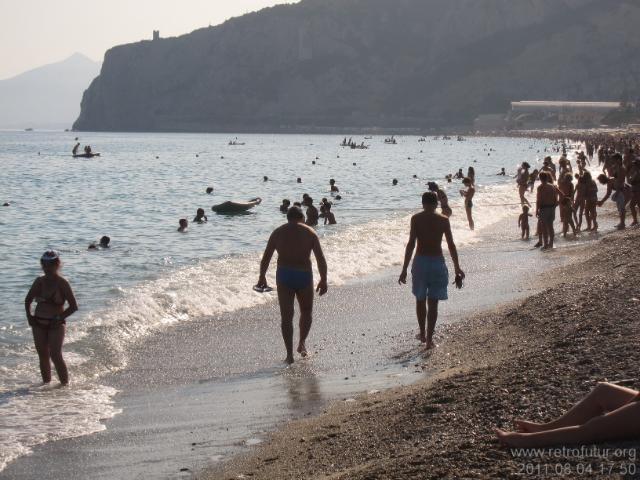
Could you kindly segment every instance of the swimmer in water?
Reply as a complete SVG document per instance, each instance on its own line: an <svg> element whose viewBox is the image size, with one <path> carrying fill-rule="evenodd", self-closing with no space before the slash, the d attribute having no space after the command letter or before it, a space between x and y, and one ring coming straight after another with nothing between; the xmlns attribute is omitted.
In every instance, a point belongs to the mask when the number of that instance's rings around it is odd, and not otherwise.
<svg viewBox="0 0 640 480"><path fill-rule="evenodd" d="M186 232L188 227L188 223L187 219L180 219L179 222L179 228L176 230L181 233L185 233Z"/></svg>
<svg viewBox="0 0 640 480"><path fill-rule="evenodd" d="M208 194L212 194L214 190L213 187L207 187L206 192Z"/></svg>
<svg viewBox="0 0 640 480"><path fill-rule="evenodd" d="M38 354L41 374L43 383L47 384L51 382L51 361L54 365L60 382L65 387L69 382L68 370L62 354L62 349L66 327L66 319L79 309L72 289L68 281L59 274L61 263L58 253L54 251L47 251L42 256L40 262L44 275L37 278L33 283L25 299L25 309L28 322L32 329L36 350ZM35 312L31 314L31 306L34 301L36 302Z"/></svg>
<svg viewBox="0 0 640 480"><path fill-rule="evenodd" d="M105 249L110 248L110 237L107 236L103 236L97 244L94 242L89 245L88 249L90 250Z"/></svg>
<svg viewBox="0 0 640 480"><path fill-rule="evenodd" d="M502 167L500 172L496 175L501 176L506 176L506 171L504 167Z"/></svg>
<svg viewBox="0 0 640 480"><path fill-rule="evenodd" d="M333 192L337 193L339 192L339 188L334 184L336 183L334 179L330 179L329 184L330 182L330 191Z"/></svg>
<svg viewBox="0 0 640 480"><path fill-rule="evenodd" d="M200 224L208 222L208 219L205 213L204 209L198 207L196 215L193 220L193 223L198 223Z"/></svg>
<svg viewBox="0 0 640 480"><path fill-rule="evenodd" d="M312 267L310 257L312 251L315 256L321 281L317 284L316 291L322 297L327 291L327 264L317 235L314 230L304 224L304 215L300 208L292 207L287 214L287 223L277 229L271 234L260 265L260 274L257 287L262 288L267 287L266 274L274 252L278 252L276 279L278 298L281 315L281 328L287 354L286 364L294 364L293 347L293 333L294 302L297 298L300 310L298 353L303 357L307 357L306 340L311 329L314 291Z"/></svg>
<svg viewBox="0 0 640 480"><path fill-rule="evenodd" d="M398 180L394 178L392 181L392 185L395 186L398 184Z"/></svg>
<svg viewBox="0 0 640 480"><path fill-rule="evenodd" d="M290 200L288 199L283 199L280 208L279 208L281 213L286 214L291 204Z"/></svg>

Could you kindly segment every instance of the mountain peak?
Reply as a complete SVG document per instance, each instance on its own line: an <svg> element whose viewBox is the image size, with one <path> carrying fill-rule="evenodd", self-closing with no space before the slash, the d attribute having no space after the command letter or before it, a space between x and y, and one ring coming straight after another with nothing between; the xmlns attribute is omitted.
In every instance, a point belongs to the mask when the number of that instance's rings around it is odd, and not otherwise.
<svg viewBox="0 0 640 480"><path fill-rule="evenodd" d="M63 59L62 63L71 62L83 63L98 64L101 62L97 61L96 61L90 58L86 55L80 52L75 52L64 60Z"/></svg>
<svg viewBox="0 0 640 480"><path fill-rule="evenodd" d="M75 53L64 60L35 68L7 80L0 80L0 128L61 128L68 127L78 115L82 93L99 73L100 63L92 60L80 53Z"/></svg>

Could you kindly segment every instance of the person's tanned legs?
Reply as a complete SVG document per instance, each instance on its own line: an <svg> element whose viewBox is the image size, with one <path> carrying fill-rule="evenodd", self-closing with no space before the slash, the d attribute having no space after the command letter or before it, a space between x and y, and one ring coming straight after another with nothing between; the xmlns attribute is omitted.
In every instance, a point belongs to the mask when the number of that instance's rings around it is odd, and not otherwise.
<svg viewBox="0 0 640 480"><path fill-rule="evenodd" d="M286 362L290 364L294 363L293 350L293 325L294 307L295 291L283 285L277 285L277 290L281 316L281 324L282 334L287 353Z"/></svg>
<svg viewBox="0 0 640 480"><path fill-rule="evenodd" d="M509 433L498 430L496 432L500 441L505 445L513 447L530 448L559 445L587 444L634 438L640 433L640 402L633 402L604 415L595 417L581 425L565 427L533 433Z"/></svg>
<svg viewBox="0 0 640 480"><path fill-rule="evenodd" d="M428 322L426 344L427 342L427 349L433 348L435 345L433 341L433 336L437 320L438 314L438 306L439 300L430 298L428 300L428 309L427 318Z"/></svg>
<svg viewBox="0 0 640 480"><path fill-rule="evenodd" d="M629 403L638 395L637 391L624 387L608 383L599 383L596 388L561 417L553 421L542 424L520 420L516 420L515 424L519 431L525 433L532 433L578 425L582 425L593 418L617 409Z"/></svg>
<svg viewBox="0 0 640 480"><path fill-rule="evenodd" d="M39 327L32 327L33 335L37 353L39 357L40 370L43 382L48 384L51 380L51 367L48 334L48 329Z"/></svg>
<svg viewBox="0 0 640 480"><path fill-rule="evenodd" d="M65 325L60 325L49 330L48 341L49 350L51 359L54 364L60 381L62 385L67 385L69 382L68 370L62 354L62 349L65 333Z"/></svg>
<svg viewBox="0 0 640 480"><path fill-rule="evenodd" d="M417 338L423 343L427 343L427 340L425 332L427 313L427 305L426 300L416 300L416 310L417 318L419 326L419 334Z"/></svg>
<svg viewBox="0 0 640 480"><path fill-rule="evenodd" d="M297 350L303 357L307 356L306 344L305 343L311 328L312 322L312 316L314 293L313 283L311 283L308 288L296 292L297 297L300 309L299 334L300 335L299 344Z"/></svg>

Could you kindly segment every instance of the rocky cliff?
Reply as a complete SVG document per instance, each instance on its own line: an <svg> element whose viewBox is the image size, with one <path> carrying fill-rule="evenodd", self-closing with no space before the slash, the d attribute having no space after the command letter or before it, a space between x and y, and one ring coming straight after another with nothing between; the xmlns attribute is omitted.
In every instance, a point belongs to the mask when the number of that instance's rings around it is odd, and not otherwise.
<svg viewBox="0 0 640 480"><path fill-rule="evenodd" d="M424 127L468 123L479 113L505 112L512 99L616 100L640 97L640 2L629 0L304 0L298 4L273 7L179 37L114 47L106 53L101 73L84 94L76 130L199 131L277 131L282 128L341 127Z"/></svg>

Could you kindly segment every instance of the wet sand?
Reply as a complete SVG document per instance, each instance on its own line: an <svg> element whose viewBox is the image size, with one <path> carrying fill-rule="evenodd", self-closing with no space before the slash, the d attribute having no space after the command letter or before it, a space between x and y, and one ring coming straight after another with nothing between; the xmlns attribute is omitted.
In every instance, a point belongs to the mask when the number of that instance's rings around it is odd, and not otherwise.
<svg viewBox="0 0 640 480"><path fill-rule="evenodd" d="M414 301L409 288L398 286L396 270L331 289L328 295L317 301L315 320L308 346L313 356L286 369L276 303L168 328L137 346L126 369L103 381L121 390L115 404L123 413L106 422L105 432L36 446L33 453L10 464L0 478L23 479L35 477L46 466L48 479L115 478L181 478L247 451L247 447L261 443L274 428L291 420L321 414L331 401L344 401L359 393L410 384L441 373L448 364L428 365L414 337L416 330ZM445 342L441 352L447 351L449 331L458 332L456 324L476 312L494 309L496 305L516 301L541 290L544 285L530 282L535 272L572 259L570 252L577 242L560 243L556 253L544 256L519 240L504 241L518 236L512 221L506 221L483 233L479 244L462 249L462 264L469 277L463 291L450 290L450 301L442 305L436 341ZM455 348L450 352L457 366L464 361Z"/></svg>
<svg viewBox="0 0 640 480"><path fill-rule="evenodd" d="M607 235L599 244L571 249L577 264L552 269L547 263L544 290L514 304L483 313L447 328L446 341L433 353L420 358L414 365L432 374L416 385L356 397L354 402L335 402L325 415L291 423L273 435L269 442L231 461L196 476L206 480L240 478L269 479L327 478L336 479L478 478L577 477L635 478L636 474L625 476L633 468L640 473L640 460L623 455L602 460L595 455L578 458L566 455L551 459L518 457L496 443L493 427L511 429L514 417L545 422L560 415L603 380L617 382L640 389L638 346L640 338L640 258L638 254L640 231L636 229ZM600 446L604 448L632 448L640 452L640 440ZM556 257L562 254L558 249L541 257Z"/></svg>

